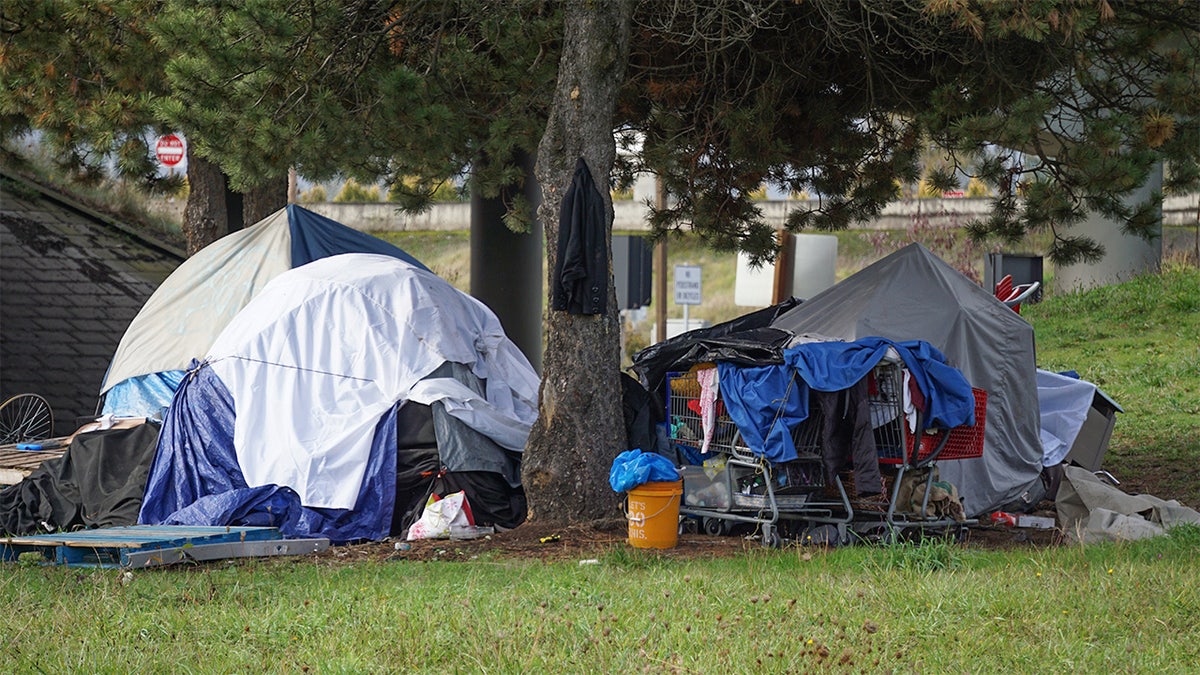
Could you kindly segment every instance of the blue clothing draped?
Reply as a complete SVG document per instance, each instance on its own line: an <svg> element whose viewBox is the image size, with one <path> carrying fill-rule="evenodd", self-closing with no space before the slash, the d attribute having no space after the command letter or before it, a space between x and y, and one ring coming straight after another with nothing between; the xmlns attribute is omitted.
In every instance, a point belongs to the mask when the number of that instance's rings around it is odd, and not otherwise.
<svg viewBox="0 0 1200 675"><path fill-rule="evenodd" d="M791 433L809 416L809 389L830 392L847 389L866 377L885 355L889 347L894 348L910 372L926 401L922 428L946 428L974 424L974 397L969 383L959 370L947 364L944 355L931 344L919 340L899 342L880 337L866 337L850 342L824 342L806 343L784 350L784 364L752 367L741 367L728 363L718 363L721 394L731 419L736 423L747 446L756 454L776 463L794 460L797 456Z"/></svg>

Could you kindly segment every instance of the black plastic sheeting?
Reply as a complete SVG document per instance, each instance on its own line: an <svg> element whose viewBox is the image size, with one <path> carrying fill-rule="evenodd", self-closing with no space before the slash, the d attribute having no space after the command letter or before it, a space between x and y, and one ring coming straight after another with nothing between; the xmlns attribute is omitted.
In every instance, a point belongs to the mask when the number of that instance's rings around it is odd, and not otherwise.
<svg viewBox="0 0 1200 675"><path fill-rule="evenodd" d="M660 435L658 425L666 421L665 411L663 403L658 397L644 389L636 379L623 372L621 376L623 413L627 436L627 449L640 449L646 452L655 452L663 455L669 448L669 444L665 437Z"/></svg>
<svg viewBox="0 0 1200 675"><path fill-rule="evenodd" d="M494 525L503 528L514 528L526 519L527 505L523 489L510 484L504 473L482 470L467 470L455 471L446 465L436 443L422 443L418 441L398 447L396 475L396 498L391 530L392 536L403 536L409 527L419 519L431 494L436 493L442 497L461 490L465 492L476 524L482 526ZM435 411L421 404L407 403L402 409L409 409L409 420L413 419L422 408L432 421ZM445 414L444 422L466 428L461 422ZM519 458L510 453L514 471L519 471Z"/></svg>
<svg viewBox="0 0 1200 675"><path fill-rule="evenodd" d="M776 364L783 363L782 351L793 336L789 331L769 327L777 317L799 305L801 301L794 297L786 301L707 328L692 330L641 350L633 358L633 369L641 378L643 383L651 392L660 390L668 372L684 371L699 363L725 361L744 366Z"/></svg>
<svg viewBox="0 0 1200 675"><path fill-rule="evenodd" d="M494 525L503 529L511 529L525 521L527 514L527 502L523 489L510 487L502 476L493 472L485 471L448 472L435 482L434 489L441 496L464 490L468 497L475 523L480 526Z"/></svg>
<svg viewBox="0 0 1200 675"><path fill-rule="evenodd" d="M514 528L526 519L527 504L520 480L521 454L508 451L446 412L441 401L429 406L408 401L399 409L397 417L398 438L395 502L391 531L393 536L401 536L421 515L432 492L442 497L461 490L465 492L477 525ZM447 362L427 377L452 377L483 397L487 385L462 364Z"/></svg>
<svg viewBox="0 0 1200 675"><path fill-rule="evenodd" d="M154 455L159 433L158 425L147 423L139 426L78 434L62 457L46 461L22 482L0 491L0 531L14 536L97 527L126 526L136 524L150 465Z"/></svg>

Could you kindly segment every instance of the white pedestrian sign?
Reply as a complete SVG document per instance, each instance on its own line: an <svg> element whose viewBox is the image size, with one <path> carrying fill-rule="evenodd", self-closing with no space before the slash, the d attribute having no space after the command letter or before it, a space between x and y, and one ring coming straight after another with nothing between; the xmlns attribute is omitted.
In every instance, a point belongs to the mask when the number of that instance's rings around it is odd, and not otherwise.
<svg viewBox="0 0 1200 675"><path fill-rule="evenodd" d="M685 306L702 304L702 290L701 267L697 265L675 265L674 296L675 304Z"/></svg>
<svg viewBox="0 0 1200 675"><path fill-rule="evenodd" d="M675 265L674 294L675 304L683 306L683 332L690 330L689 309L691 305L700 305L702 301L701 267L697 265Z"/></svg>

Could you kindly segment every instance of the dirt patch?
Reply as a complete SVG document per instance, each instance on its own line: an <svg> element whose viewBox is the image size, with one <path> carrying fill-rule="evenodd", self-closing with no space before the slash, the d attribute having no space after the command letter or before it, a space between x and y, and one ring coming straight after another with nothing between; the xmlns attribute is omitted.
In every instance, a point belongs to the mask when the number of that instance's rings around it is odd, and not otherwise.
<svg viewBox="0 0 1200 675"><path fill-rule="evenodd" d="M614 549L627 547L625 524L619 520L587 525L553 526L529 522L515 529L472 539L444 539L407 542L399 539L333 547L318 556L320 562L332 565L369 561L468 561L482 559L516 559L554 561L585 561L599 559ZM997 550L1045 548L1060 545L1063 539L1059 531L980 524L967 529L961 545L970 549ZM654 552L663 558L684 560L729 557L762 549L761 541L750 532L719 536L684 532L676 547ZM1035 513L1052 517L1054 512L1042 510Z"/></svg>
<svg viewBox="0 0 1200 675"><path fill-rule="evenodd" d="M407 542L399 539L334 547L319 556L320 561L335 564L340 562L379 561L467 561L486 557L491 560L512 558L550 561L587 560L598 559L614 548L627 546L625 529L609 522L592 525L551 526L529 522L517 528L472 539L444 539ZM685 559L731 556L761 545L741 536L720 537L686 533L681 535L677 547L659 552L663 557Z"/></svg>

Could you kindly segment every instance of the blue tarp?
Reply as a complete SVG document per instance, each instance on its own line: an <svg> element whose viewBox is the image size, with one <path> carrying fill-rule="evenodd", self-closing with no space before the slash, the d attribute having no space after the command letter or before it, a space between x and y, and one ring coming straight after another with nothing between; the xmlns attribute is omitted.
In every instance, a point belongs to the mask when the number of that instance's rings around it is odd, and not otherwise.
<svg viewBox="0 0 1200 675"><path fill-rule="evenodd" d="M228 391L209 366L193 363L170 407L162 429L139 516L138 523L205 526L228 525L274 526L290 537L326 537L335 543L381 539L389 535L393 515L395 486L396 410L384 416L378 425L356 507L350 510L308 508L300 504L299 496L291 488L275 485L248 487L237 460L233 440L235 405Z"/></svg>
<svg viewBox="0 0 1200 675"><path fill-rule="evenodd" d="M973 424L975 403L971 387L962 372L946 363L946 358L936 347L924 341L914 340L900 342L880 337L864 337L851 342L823 342L802 344L784 351L785 362L792 367L809 386L820 391L839 391L855 384L869 373L891 347L896 350L926 399L925 428L947 428Z"/></svg>
<svg viewBox="0 0 1200 675"><path fill-rule="evenodd" d="M719 361L720 390L729 414L751 451L776 463L794 460L797 456L791 436L793 430L808 417L810 388L820 391L840 391L858 383L882 359L889 347L894 347L916 381L927 402L923 427L949 428L974 423L974 397L970 385L960 371L948 365L940 351L924 341L898 342L878 337L867 337L851 342L822 342L802 344L784 351L785 364L744 368Z"/></svg>
<svg viewBox="0 0 1200 675"><path fill-rule="evenodd" d="M431 271L415 258L396 246L371 235L355 230L329 218L295 205L288 205L287 212L291 243L291 264L293 268L322 258L345 253L374 253L386 255L400 259L426 271Z"/></svg>
<svg viewBox="0 0 1200 675"><path fill-rule="evenodd" d="M184 370L170 370L129 378L114 386L104 397L103 414L111 414L118 417L153 417L155 413L170 405L172 399L184 375Z"/></svg>
<svg viewBox="0 0 1200 675"><path fill-rule="evenodd" d="M794 375L793 369L785 364L745 367L726 362L718 362L720 393L725 402L727 413L737 426L746 445L755 453L777 463L795 460L797 455L792 438L792 431L807 418L809 407L808 386L796 386L804 383Z"/></svg>

